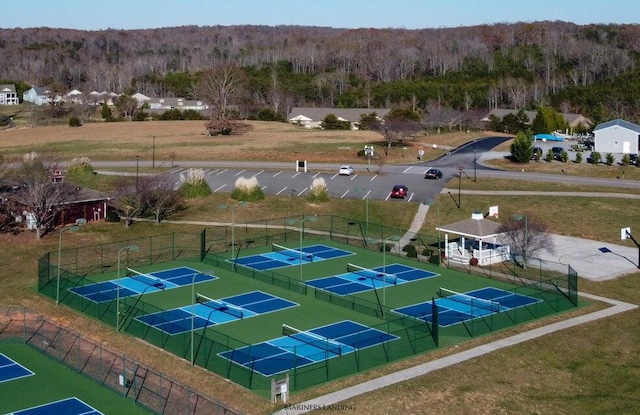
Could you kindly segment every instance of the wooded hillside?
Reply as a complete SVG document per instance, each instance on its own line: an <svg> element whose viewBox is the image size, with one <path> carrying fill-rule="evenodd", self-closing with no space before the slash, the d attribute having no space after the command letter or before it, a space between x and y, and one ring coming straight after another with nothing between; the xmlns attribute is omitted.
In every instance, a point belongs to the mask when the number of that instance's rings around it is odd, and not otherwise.
<svg viewBox="0 0 640 415"><path fill-rule="evenodd" d="M404 103L417 109L450 108L463 111L497 108L534 108L541 105L554 105L559 111L583 113L596 121L618 117L637 121L640 110L640 77L638 69L640 54L640 25L595 25L581 26L565 22L539 22L421 30L387 29L337 29L321 27L281 26L176 27L147 30L84 31L49 28L0 30L0 49L4 60L0 70L0 82L45 86L63 94L74 88L84 91L140 92L149 96L195 96L193 86L199 72L222 63L231 63L242 67L248 75L251 108L271 107L284 114L293 106L387 107Z"/></svg>

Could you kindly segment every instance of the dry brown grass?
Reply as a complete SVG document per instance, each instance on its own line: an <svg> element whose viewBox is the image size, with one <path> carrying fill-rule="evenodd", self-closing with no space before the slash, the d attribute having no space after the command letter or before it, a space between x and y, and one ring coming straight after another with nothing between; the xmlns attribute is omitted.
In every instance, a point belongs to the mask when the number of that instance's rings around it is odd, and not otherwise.
<svg viewBox="0 0 640 415"><path fill-rule="evenodd" d="M11 160L19 160L25 153L33 151L54 156L62 160L85 155L92 160L134 160L137 154L141 160L151 160L155 136L155 160L235 160L258 161L289 161L300 159L316 162L347 163L360 163L364 161L356 155L366 145L376 145L376 152L383 153L381 134L370 131L334 131L312 130L284 123L245 121L243 132L229 136L211 137L206 135L203 121L152 121L144 122L89 123L77 129L62 125L12 129L0 131L0 150ZM442 154L447 149L489 134L484 132L476 133L453 132L438 134L421 134L406 143L406 150L401 146L394 146L385 162L392 163L416 161L418 149L425 148L425 158L434 158Z"/></svg>

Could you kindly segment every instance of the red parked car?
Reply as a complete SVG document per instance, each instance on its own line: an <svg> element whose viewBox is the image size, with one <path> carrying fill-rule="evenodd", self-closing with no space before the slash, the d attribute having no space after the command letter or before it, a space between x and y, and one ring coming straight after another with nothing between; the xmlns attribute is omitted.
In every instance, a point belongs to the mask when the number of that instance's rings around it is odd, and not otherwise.
<svg viewBox="0 0 640 415"><path fill-rule="evenodd" d="M390 196L392 198L400 198L404 199L404 198L408 193L408 187L404 185L395 185L392 190Z"/></svg>

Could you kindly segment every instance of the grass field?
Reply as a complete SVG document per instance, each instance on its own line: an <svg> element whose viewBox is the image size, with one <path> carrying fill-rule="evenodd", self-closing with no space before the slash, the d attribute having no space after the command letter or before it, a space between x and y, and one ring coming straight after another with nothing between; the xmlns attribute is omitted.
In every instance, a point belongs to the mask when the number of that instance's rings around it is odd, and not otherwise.
<svg viewBox="0 0 640 415"><path fill-rule="evenodd" d="M468 413L471 407L476 413L499 414L546 413L563 414L640 413L640 403L636 392L640 387L640 330L638 309L614 317L562 331L406 382L352 400L359 413L381 414L394 413ZM113 329L42 297L34 291L37 275L35 258L58 249L58 234L50 234L38 242L33 233L25 232L16 236L0 235L0 260L4 265L0 270L0 304L24 305L177 378L250 414L269 414L274 407L259 396L210 374L142 342L132 342L129 336L113 336ZM136 133L127 133L129 126L104 124L89 133L81 133L89 124L75 130L65 126L2 131L1 150L7 159L19 159L24 152L52 147L65 148L59 153L63 159L86 155L97 160L108 154L112 160L133 160L138 153L151 160L153 132L157 132L156 145L169 161L173 153L194 159L212 158L233 159L241 154L232 150L236 137L229 137L221 155L210 151L210 146L197 144L200 139L210 144L220 139L201 136L202 122L195 122L191 128L184 124L176 129L192 128L191 138L194 145L177 147L173 140L181 133L163 138L161 132L170 130L172 124L158 123L155 131L150 124L134 125ZM618 228L617 220L640 230L637 203L615 199L551 198L532 208L538 198L494 196L462 196L462 209L457 209L448 194L438 197L440 221L467 219L471 210L498 204L502 212L541 214L553 205L553 215L543 215L544 220L553 222L552 232L619 243L619 237L609 230ZM294 198L268 199L268 203L235 211L237 222L295 214L336 211L338 215L364 220L363 201L333 201L317 206ZM80 246L173 231L200 231L204 225L153 224L139 223L127 229L120 223L90 223L78 233L63 235L64 246ZM449 347L299 393L295 401L306 399L451 353L455 350ZM639 272L603 283L580 280L580 290L633 303L640 303ZM412 204L371 203L371 222L394 221L396 227L408 228L417 208ZM230 221L230 212L210 208L226 202L223 195L216 195L197 202L179 219L202 221ZM369 139L359 139L353 144L335 144L331 154L303 153L308 160L354 163L351 151L337 148L351 145L354 150ZM298 147L317 132L302 132L283 124L263 133L275 142L288 139ZM262 133L259 123L254 125L257 136L246 158L259 159L261 145L265 144L264 159L280 160L284 156L268 150L269 145L258 140ZM454 145L468 141L469 134L430 136L416 140L425 144ZM438 221L437 209L431 209L422 232L431 233ZM489 338L481 337L459 346L458 350L486 342ZM530 182L526 190L547 189L546 184ZM57 145L56 140L65 141L71 133L74 145ZM504 189L511 187L511 182L500 182L495 187ZM542 324L535 322L513 331L524 330ZM583 191L610 191L599 187ZM581 312L601 307L596 303Z"/></svg>
<svg viewBox="0 0 640 415"><path fill-rule="evenodd" d="M58 363L28 346L22 344L3 341L0 345L0 352L34 373L33 375L0 383L0 390L2 394L0 401L0 413L11 413L30 408L47 404L61 400L75 397L104 414L124 414L139 415L152 413L134 404L130 399L126 399L114 392L107 390L89 379Z"/></svg>

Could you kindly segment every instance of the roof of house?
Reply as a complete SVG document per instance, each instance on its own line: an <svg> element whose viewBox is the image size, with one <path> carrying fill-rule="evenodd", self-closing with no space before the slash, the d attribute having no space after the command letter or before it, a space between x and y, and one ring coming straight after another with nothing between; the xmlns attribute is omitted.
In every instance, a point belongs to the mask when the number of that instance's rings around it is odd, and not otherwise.
<svg viewBox="0 0 640 415"><path fill-rule="evenodd" d="M387 115L390 110L381 108L312 108L294 107L289 114L288 119L291 120L299 116L304 116L314 121L322 121L327 115L331 114L350 122L359 122L361 115L365 114L376 113L377 116L381 118Z"/></svg>
<svg viewBox="0 0 640 415"><path fill-rule="evenodd" d="M593 122L591 120L581 114L567 113L560 113L569 126L575 127L581 124L593 125ZM497 108L490 111L481 121L490 121L490 116L492 115L501 118L509 114L517 114L520 110L512 109L501 109ZM530 123L532 123L535 118L537 114L537 111L524 111Z"/></svg>
<svg viewBox="0 0 640 415"><path fill-rule="evenodd" d="M44 87L33 86L32 88L37 95L40 96L45 96L51 93L52 92L48 89Z"/></svg>
<svg viewBox="0 0 640 415"><path fill-rule="evenodd" d="M615 119L597 125L594 129L594 132L600 130L614 126L618 126L640 133L640 125L635 124L621 119Z"/></svg>
<svg viewBox="0 0 640 415"><path fill-rule="evenodd" d="M15 85L11 84L0 84L0 92L11 92L15 93L16 92Z"/></svg>
<svg viewBox="0 0 640 415"><path fill-rule="evenodd" d="M498 230L501 224L487 219L477 219L472 218L468 219L441 226L435 229L437 230L473 238L481 239L494 236L498 234Z"/></svg>

